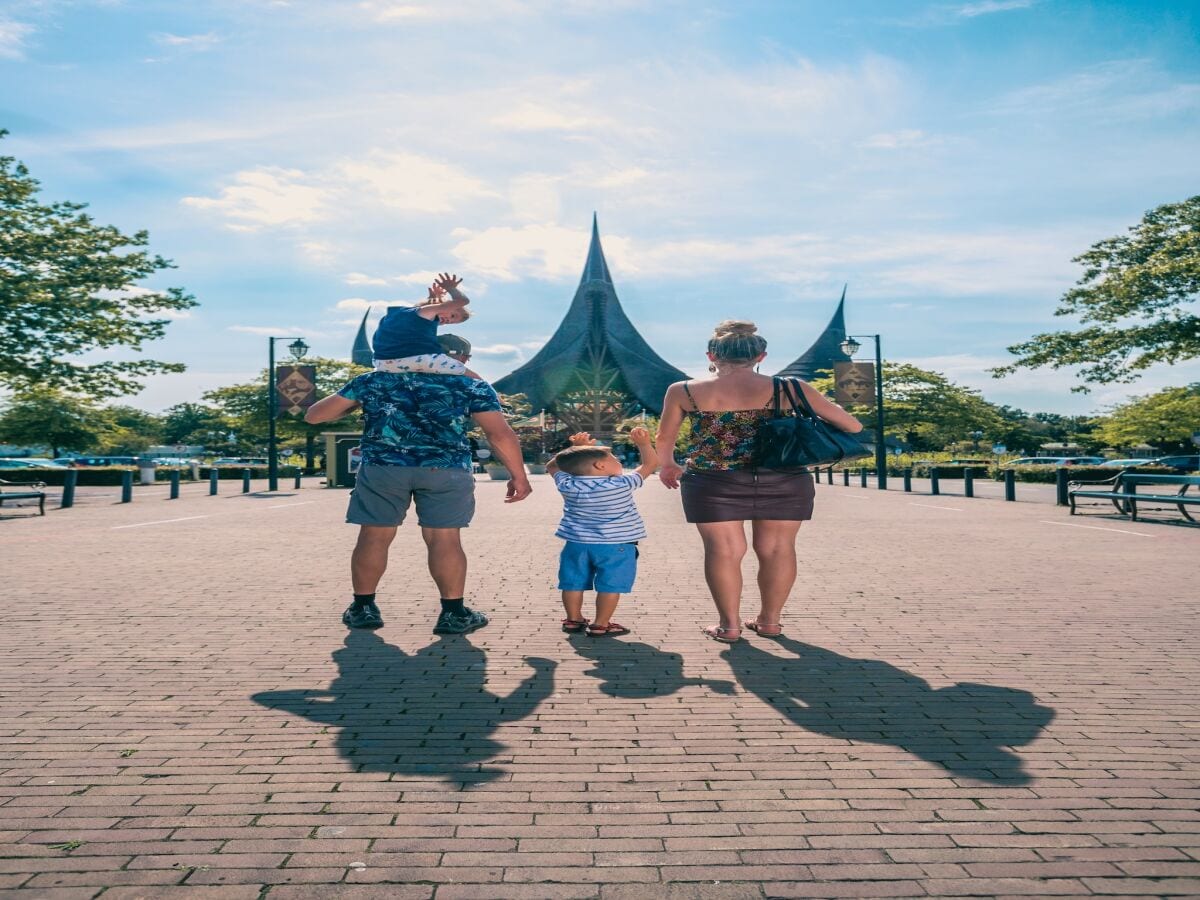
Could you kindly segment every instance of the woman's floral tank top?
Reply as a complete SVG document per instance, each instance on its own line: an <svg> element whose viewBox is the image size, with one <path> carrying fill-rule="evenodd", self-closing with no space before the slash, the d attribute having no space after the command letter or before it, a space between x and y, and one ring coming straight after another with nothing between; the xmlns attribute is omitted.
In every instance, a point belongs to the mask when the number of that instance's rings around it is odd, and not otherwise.
<svg viewBox="0 0 1200 900"><path fill-rule="evenodd" d="M688 469L706 471L735 470L753 467L752 459L756 434L761 423L773 414L771 401L763 408L746 410L705 412L698 409L689 389L685 383L684 389L694 409L687 413L691 424L691 433L685 450Z"/></svg>

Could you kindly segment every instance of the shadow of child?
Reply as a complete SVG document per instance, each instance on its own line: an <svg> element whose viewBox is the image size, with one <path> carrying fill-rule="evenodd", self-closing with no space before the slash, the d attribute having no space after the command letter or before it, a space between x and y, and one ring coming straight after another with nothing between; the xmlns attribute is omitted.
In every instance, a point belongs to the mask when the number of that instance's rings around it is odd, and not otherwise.
<svg viewBox="0 0 1200 900"><path fill-rule="evenodd" d="M641 642L620 639L583 637L569 642L577 654L592 661L594 665L584 673L601 681L600 691L609 696L627 699L637 699L670 695L687 686L704 686L720 694L732 694L735 689L734 683L727 680L714 680L703 678L686 678L683 674L683 660L681 654L665 651Z"/></svg>

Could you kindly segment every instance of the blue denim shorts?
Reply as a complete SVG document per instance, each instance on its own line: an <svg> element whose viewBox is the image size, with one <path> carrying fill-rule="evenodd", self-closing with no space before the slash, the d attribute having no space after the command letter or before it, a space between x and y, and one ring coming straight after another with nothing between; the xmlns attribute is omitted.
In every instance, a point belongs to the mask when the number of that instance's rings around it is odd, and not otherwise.
<svg viewBox="0 0 1200 900"><path fill-rule="evenodd" d="M638 551L636 543L600 544L566 541L560 556L559 579L558 589L572 591L595 590L599 592L627 593L632 590L636 578Z"/></svg>

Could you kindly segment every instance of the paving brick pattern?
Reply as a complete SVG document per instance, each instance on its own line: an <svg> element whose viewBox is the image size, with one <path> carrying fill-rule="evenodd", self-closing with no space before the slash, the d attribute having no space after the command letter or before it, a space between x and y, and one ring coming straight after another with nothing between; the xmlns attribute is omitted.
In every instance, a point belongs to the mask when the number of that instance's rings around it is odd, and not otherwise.
<svg viewBox="0 0 1200 900"><path fill-rule="evenodd" d="M346 493L321 489L103 503L0 523L0 648L0 894L50 898L603 898L1200 896L1200 649L1196 579L1200 529L1099 517L1078 519L1045 504L924 497L821 485L815 521L801 529L802 574L785 617L786 637L725 647L703 640L698 626L713 622L697 540L672 495L655 482L638 497L649 526L639 586L617 615L636 630L623 640L563 636L555 585L557 496L541 476L529 502L505 507L500 483L479 482L479 516L466 538L473 561L469 601L493 616L493 625L466 638L431 635L436 604L416 529L401 530L380 598L388 626L378 633L348 633L340 624L354 529L341 523ZM753 563L747 561L747 612L754 613Z"/></svg>

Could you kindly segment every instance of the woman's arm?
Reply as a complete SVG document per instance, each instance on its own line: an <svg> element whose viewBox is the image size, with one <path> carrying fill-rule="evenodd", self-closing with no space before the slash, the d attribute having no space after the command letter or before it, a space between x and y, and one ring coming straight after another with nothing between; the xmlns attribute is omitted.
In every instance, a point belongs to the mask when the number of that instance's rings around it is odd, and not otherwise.
<svg viewBox="0 0 1200 900"><path fill-rule="evenodd" d="M658 430L656 443L661 461L659 476L663 484L672 489L679 488L679 478L684 470L675 459L675 445L682 425L685 410L682 404L683 387L682 382L670 385L664 397L663 407Z"/></svg>
<svg viewBox="0 0 1200 900"><path fill-rule="evenodd" d="M863 430L863 425L859 420L831 401L805 381L796 379L814 411L821 419L848 433L857 433Z"/></svg>

